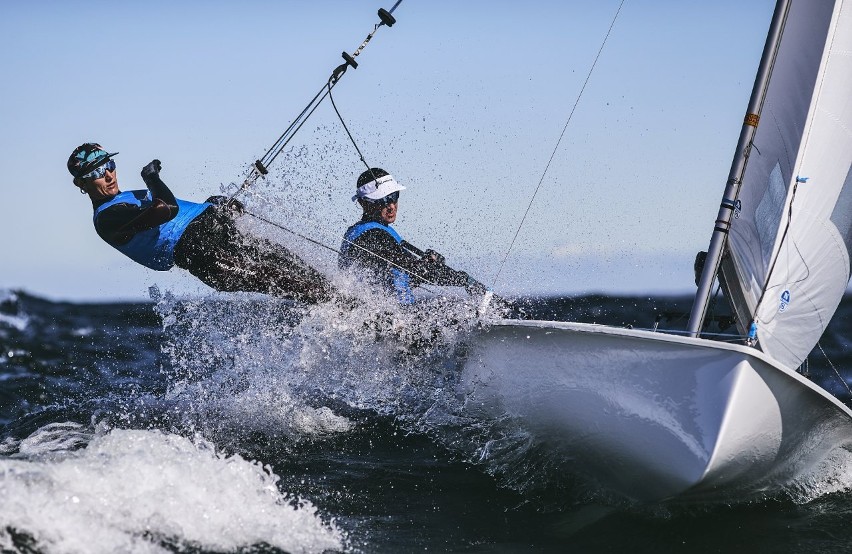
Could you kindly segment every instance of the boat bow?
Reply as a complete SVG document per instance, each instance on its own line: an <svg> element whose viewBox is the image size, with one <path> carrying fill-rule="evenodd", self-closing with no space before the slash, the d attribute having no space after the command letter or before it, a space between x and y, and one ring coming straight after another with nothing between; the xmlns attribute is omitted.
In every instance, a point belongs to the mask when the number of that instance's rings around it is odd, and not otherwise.
<svg viewBox="0 0 852 554"><path fill-rule="evenodd" d="M849 445L852 414L844 405L800 375L750 347L668 334L579 323L503 320L483 330L472 342L461 377L469 407L490 412L488 416L515 418L540 443L559 452L560 457L571 461L572 470L610 490L639 501L654 501L672 498L740 498L777 490L805 475L834 449Z"/></svg>

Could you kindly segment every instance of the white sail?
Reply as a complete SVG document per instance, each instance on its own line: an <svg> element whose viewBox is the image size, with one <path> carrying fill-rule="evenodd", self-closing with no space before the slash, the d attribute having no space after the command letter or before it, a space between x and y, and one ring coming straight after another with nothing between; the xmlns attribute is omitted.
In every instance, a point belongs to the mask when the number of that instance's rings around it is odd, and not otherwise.
<svg viewBox="0 0 852 554"><path fill-rule="evenodd" d="M794 0L791 6L732 223L728 248L735 275L729 274L731 264L722 264L737 307L739 319L746 327L756 315L760 349L789 367L797 367L815 346L844 294L850 275L850 247L852 243L852 182L849 175L852 164L852 2L825 0Z"/></svg>

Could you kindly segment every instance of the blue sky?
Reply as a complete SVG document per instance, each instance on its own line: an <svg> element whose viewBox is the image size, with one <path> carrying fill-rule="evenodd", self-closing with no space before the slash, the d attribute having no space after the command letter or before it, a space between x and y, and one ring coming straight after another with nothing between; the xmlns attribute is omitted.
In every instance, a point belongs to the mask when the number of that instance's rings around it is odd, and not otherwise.
<svg viewBox="0 0 852 554"><path fill-rule="evenodd" d="M387 169L406 185L396 227L411 243L441 251L452 265L467 269L503 293L685 293L693 290L691 262L695 252L707 247L774 3L767 0L702 2L627 0L503 271L496 274L620 2L543 2L404 0L396 11L397 25L381 29L335 90L335 100L370 164ZM21 288L52 299L85 300L144 299L151 284L184 295L206 290L179 269L163 274L137 266L101 241L92 228L90 203L72 184L64 163L75 145L94 140L121 154L116 158L122 190L141 188L139 169L155 157L163 162L163 179L179 197L198 201L242 180L251 161L260 157L341 62L340 51L353 52L377 21L376 10L393 2L319 0L310 2L14 2L0 6L0 69L3 187L6 203L2 225L4 244L0 288ZM359 213L349 199L362 164L326 102L246 200L249 208L334 248ZM322 268L333 268L334 253L307 244L290 234L249 222L255 231L285 242Z"/></svg>

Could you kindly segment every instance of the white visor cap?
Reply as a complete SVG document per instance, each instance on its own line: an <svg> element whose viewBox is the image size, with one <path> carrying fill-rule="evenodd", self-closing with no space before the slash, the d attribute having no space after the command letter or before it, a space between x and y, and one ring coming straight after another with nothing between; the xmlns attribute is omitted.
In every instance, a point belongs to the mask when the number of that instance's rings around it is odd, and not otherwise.
<svg viewBox="0 0 852 554"><path fill-rule="evenodd" d="M371 201L379 200L392 193L407 189L395 180L392 175L386 175L364 184L360 186L356 189L356 194L352 198L353 202L361 198Z"/></svg>

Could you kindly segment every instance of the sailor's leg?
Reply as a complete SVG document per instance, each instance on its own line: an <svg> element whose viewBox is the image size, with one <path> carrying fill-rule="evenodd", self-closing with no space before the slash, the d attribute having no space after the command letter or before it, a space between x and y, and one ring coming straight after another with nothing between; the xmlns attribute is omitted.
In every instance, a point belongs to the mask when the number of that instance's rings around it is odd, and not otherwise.
<svg viewBox="0 0 852 554"><path fill-rule="evenodd" d="M327 278L285 247L267 240L242 233L235 242L238 247L238 252L231 251L232 258L240 267L239 276L247 289L279 296L295 298L307 302L322 302L331 299L334 289Z"/></svg>
<svg viewBox="0 0 852 554"><path fill-rule="evenodd" d="M175 252L176 265L185 269L216 290L258 292L310 302L321 302L331 299L334 289L325 277L283 246L240 232L232 220L221 213L204 214L188 228L179 242Z"/></svg>

